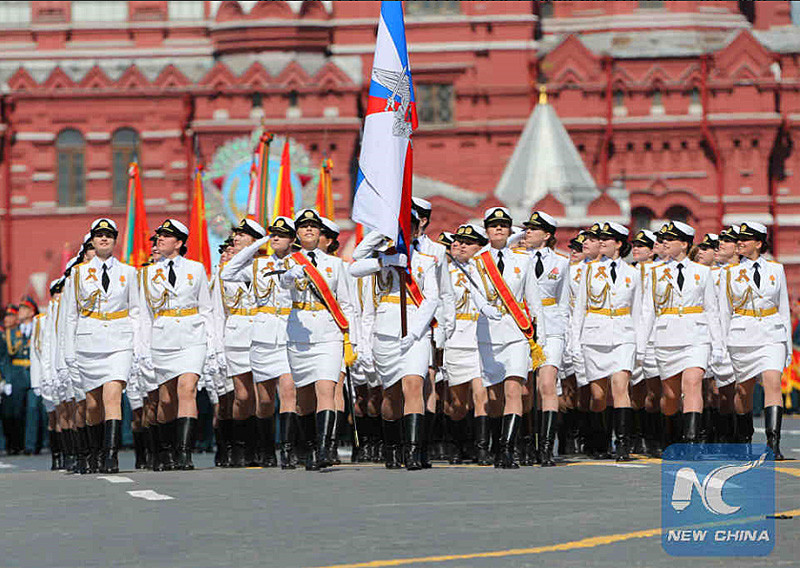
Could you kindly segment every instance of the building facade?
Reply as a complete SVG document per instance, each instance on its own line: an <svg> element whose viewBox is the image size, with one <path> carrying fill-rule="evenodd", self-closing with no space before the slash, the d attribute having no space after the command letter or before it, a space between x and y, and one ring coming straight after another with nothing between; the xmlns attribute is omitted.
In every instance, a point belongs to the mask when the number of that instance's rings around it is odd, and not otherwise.
<svg viewBox="0 0 800 568"><path fill-rule="evenodd" d="M628 191L631 225L641 226L669 217L687 218L705 232L748 217L778 226L777 257L800 267L796 244L800 230L800 189L792 172L800 172L797 151L792 151L800 117L800 29L792 25L790 2L495 2L411 1L405 7L409 49L421 124L415 135L415 193L435 202L434 231L471 219L498 200L493 193L538 98L539 84L546 84L549 98L601 192L595 212L615 213L605 190ZM337 217L347 227L360 132L369 84L379 2L265 1L141 1L83 2L0 2L0 161L0 261L4 301L31 292L42 297L43 283L60 272L65 255L74 250L92 219L102 214L124 219L128 164L134 156L140 164L150 225L170 216L187 220L192 176L197 159L208 162L234 140L245 140L260 127L292 139L314 165L331 156ZM541 205L558 208L557 198L547 195ZM800 281L800 272L792 268L793 283Z"/></svg>

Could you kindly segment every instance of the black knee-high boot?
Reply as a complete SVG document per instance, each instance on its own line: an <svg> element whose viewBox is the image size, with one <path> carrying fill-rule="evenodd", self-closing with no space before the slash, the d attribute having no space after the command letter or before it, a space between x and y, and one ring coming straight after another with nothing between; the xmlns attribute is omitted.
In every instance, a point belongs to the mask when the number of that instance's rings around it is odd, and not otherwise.
<svg viewBox="0 0 800 568"><path fill-rule="evenodd" d="M490 451L490 420L488 416L475 416L473 420L473 428L475 452L475 463L480 466L488 466L492 465L493 461Z"/></svg>
<svg viewBox="0 0 800 568"><path fill-rule="evenodd" d="M76 456L75 453L75 442L76 432L72 429L64 429L62 432L62 440L64 459L63 469L68 473L72 473L75 465Z"/></svg>
<svg viewBox="0 0 800 568"><path fill-rule="evenodd" d="M146 442L148 445L149 454L148 459L148 469L155 471L158 471L157 467L159 467L159 453L160 449L159 428L157 424L152 424L146 428Z"/></svg>
<svg viewBox="0 0 800 568"><path fill-rule="evenodd" d="M257 418L254 416L250 416L246 421L246 434L245 457L245 462L248 467L256 467L260 466L260 461L258 441L258 427Z"/></svg>
<svg viewBox="0 0 800 568"><path fill-rule="evenodd" d="M466 418L457 421L450 419L450 430L453 447L453 450L450 456L449 461L450 464L457 465L463 464L466 457L466 443L468 422Z"/></svg>
<svg viewBox="0 0 800 568"><path fill-rule="evenodd" d="M590 423L592 443L592 458L600 460L605 459L609 459L612 457L608 446L608 431L606 411L590 412Z"/></svg>
<svg viewBox="0 0 800 568"><path fill-rule="evenodd" d="M682 419L683 421L683 442L689 444L697 444L702 441L701 432L701 425L704 420L704 416L702 413L694 412L683 413Z"/></svg>
<svg viewBox="0 0 800 568"><path fill-rule="evenodd" d="M198 422L197 418L185 417L180 417L175 422L176 438L176 465L175 469L182 470L193 470L194 466L192 460L192 452L194 444L196 427Z"/></svg>
<svg viewBox="0 0 800 568"><path fill-rule="evenodd" d="M343 411L336 411L333 433L330 442L329 454L330 456L332 465L339 465L342 463L339 455L339 444L343 435L343 433L347 424L346 413Z"/></svg>
<svg viewBox="0 0 800 568"><path fill-rule="evenodd" d="M648 453L649 456L655 458L662 458L664 436L663 432L664 422L662 414L659 412L647 412L646 418L649 425L648 429L650 437L647 439Z"/></svg>
<svg viewBox="0 0 800 568"><path fill-rule="evenodd" d="M132 432L134 444L134 453L135 461L134 468L137 470L145 469L147 462L147 448L145 440L145 429Z"/></svg>
<svg viewBox="0 0 800 568"><path fill-rule="evenodd" d="M274 419L272 416L267 418L256 418L258 437L258 454L261 466L266 468L277 467L277 461L275 453L275 442Z"/></svg>
<svg viewBox="0 0 800 568"><path fill-rule="evenodd" d="M663 421L663 444L665 451L671 444L680 443L682 438L681 417L680 413L676 413L671 415L665 415Z"/></svg>
<svg viewBox="0 0 800 568"><path fill-rule="evenodd" d="M717 435L717 443L735 443L735 437L734 439L736 417L735 413L725 413L719 412L716 417L717 419L717 424L715 428Z"/></svg>
<svg viewBox="0 0 800 568"><path fill-rule="evenodd" d="M593 441L591 412L578 410L578 452L586 456L591 456L593 452Z"/></svg>
<svg viewBox="0 0 800 568"><path fill-rule="evenodd" d="M557 429L558 415L558 411L542 411L541 433L540 435L542 440L541 449L541 463L542 467L551 467L556 465L553 458L555 438Z"/></svg>
<svg viewBox="0 0 800 568"><path fill-rule="evenodd" d="M283 412L279 414L280 440L280 463L281 469L296 469L296 464L295 446L296 440L297 418L297 414L293 412Z"/></svg>
<svg viewBox="0 0 800 568"><path fill-rule="evenodd" d="M514 450L521 417L515 414L507 414L502 417L502 427L499 444L500 450L500 460L494 465L503 469L516 469L520 467L515 458Z"/></svg>
<svg viewBox="0 0 800 568"><path fill-rule="evenodd" d="M51 471L58 471L62 466L61 462L62 458L62 448L60 431L52 430L49 432L51 459Z"/></svg>
<svg viewBox="0 0 800 568"><path fill-rule="evenodd" d="M616 435L616 449L617 455L616 460L619 462L630 461L631 433L634 412L632 408L614 408L614 419L615 423L614 428Z"/></svg>
<svg viewBox="0 0 800 568"><path fill-rule="evenodd" d="M431 451L434 441L434 435L436 431L437 415L436 413L426 411L422 419L420 438L420 462L423 469L431 468L432 466L430 459ZM408 433L407 428L404 432Z"/></svg>
<svg viewBox="0 0 800 568"><path fill-rule="evenodd" d="M76 459L74 467L72 471L77 474L86 474L88 471L87 461L89 448L89 439L88 428L86 426L74 429L75 435L75 439Z"/></svg>
<svg viewBox="0 0 800 568"><path fill-rule="evenodd" d="M535 444L536 438L534 434L534 411L529 411L522 414L517 438L515 455L520 466L532 466L535 462Z"/></svg>
<svg viewBox="0 0 800 568"><path fill-rule="evenodd" d="M775 461L781 461L785 459L780 449L780 445L782 422L783 406L770 406L764 408L765 429L768 447L773 451Z"/></svg>
<svg viewBox="0 0 800 568"><path fill-rule="evenodd" d="M223 462L222 458L224 450L225 439L225 433L222 427L222 420L218 420L217 425L214 429L215 447L214 463L215 467L222 467Z"/></svg>
<svg viewBox="0 0 800 568"><path fill-rule="evenodd" d="M121 441L121 436L122 420L106 420L103 425L104 430L103 445L100 460L100 471L103 473L109 473L114 474L119 472L118 457L118 452Z"/></svg>
<svg viewBox="0 0 800 568"><path fill-rule="evenodd" d="M331 440L334 434L335 411L331 410L325 410L316 413L316 442L315 469L318 470L332 466L332 458L329 452Z"/></svg>
<svg viewBox="0 0 800 568"><path fill-rule="evenodd" d="M400 420L382 420L384 445L385 467L388 469L398 469L402 468L401 442L402 436L402 425Z"/></svg>
<svg viewBox="0 0 800 568"><path fill-rule="evenodd" d="M753 423L753 413L751 412L736 415L736 439L737 443L744 443L748 444L752 443L752 438L754 430Z"/></svg>
<svg viewBox="0 0 800 568"><path fill-rule="evenodd" d="M241 468L247 466L246 456L248 433L248 429L249 425L246 419L243 420L233 419L233 443L230 467Z"/></svg>
<svg viewBox="0 0 800 568"><path fill-rule="evenodd" d="M96 424L98 425L88 426L87 429L89 436L89 450L87 458L87 473L93 474L100 472L102 447L103 446L104 430L104 424Z"/></svg>
<svg viewBox="0 0 800 568"><path fill-rule="evenodd" d="M532 457L535 464L541 465L542 461L542 457L541 455L543 440L541 435L543 419L543 412L541 409L537 409L531 412L534 418L532 431L533 443L533 453Z"/></svg>
<svg viewBox="0 0 800 568"><path fill-rule="evenodd" d="M312 471L316 470L314 456L314 449L316 441L316 417L314 413L299 416L302 452L306 471Z"/></svg>
<svg viewBox="0 0 800 568"><path fill-rule="evenodd" d="M175 469L175 462L173 452L175 435L174 434L174 421L166 423L159 423L156 427L158 430L157 436L159 447L157 462L154 466L154 471L171 471Z"/></svg>
<svg viewBox="0 0 800 568"><path fill-rule="evenodd" d="M646 410L642 408L640 409L634 410L633 417L631 449L632 453L641 454L647 454L646 431L648 426L646 420Z"/></svg>
<svg viewBox="0 0 800 568"><path fill-rule="evenodd" d="M426 417L421 414L411 414L403 416L403 424L405 439L404 457L405 461L405 466L408 471L418 470L424 467L421 455L422 446L424 445L422 440L423 436L423 421L426 421ZM433 413L428 413L434 416Z"/></svg>

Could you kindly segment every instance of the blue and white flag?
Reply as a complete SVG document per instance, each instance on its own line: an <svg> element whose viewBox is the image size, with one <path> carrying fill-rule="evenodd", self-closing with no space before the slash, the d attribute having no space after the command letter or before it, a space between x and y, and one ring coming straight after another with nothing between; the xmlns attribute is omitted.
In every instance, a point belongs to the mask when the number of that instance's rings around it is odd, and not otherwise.
<svg viewBox="0 0 800 568"><path fill-rule="evenodd" d="M363 133L352 215L353 220L394 240L399 250L407 254L410 237L412 161L411 135L417 126L416 104L406 44L402 2L383 0L381 7L368 102Z"/></svg>

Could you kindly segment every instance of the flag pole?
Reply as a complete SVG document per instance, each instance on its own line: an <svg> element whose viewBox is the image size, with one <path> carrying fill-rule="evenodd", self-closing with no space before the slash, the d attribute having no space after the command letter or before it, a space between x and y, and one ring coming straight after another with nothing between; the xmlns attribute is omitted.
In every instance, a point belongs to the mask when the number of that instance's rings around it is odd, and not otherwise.
<svg viewBox="0 0 800 568"><path fill-rule="evenodd" d="M407 311L406 274L405 267L396 267L400 278L400 309L401 337L405 337L408 334Z"/></svg>

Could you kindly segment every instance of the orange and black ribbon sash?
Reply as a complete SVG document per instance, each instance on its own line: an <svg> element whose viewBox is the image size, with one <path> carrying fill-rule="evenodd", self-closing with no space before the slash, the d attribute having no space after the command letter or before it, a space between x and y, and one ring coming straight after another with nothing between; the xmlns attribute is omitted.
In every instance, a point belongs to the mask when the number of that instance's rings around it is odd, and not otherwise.
<svg viewBox="0 0 800 568"><path fill-rule="evenodd" d="M304 267L305 272L307 276L319 293L326 307L337 325L344 334L349 331L349 323L326 281L316 267L300 252L295 252L290 256L296 263Z"/></svg>
<svg viewBox="0 0 800 568"><path fill-rule="evenodd" d="M533 327L531 319L514 297L498 268L492 256L490 251L487 250L479 255L485 266L486 273L496 290L506 309L526 338L533 339L534 333Z"/></svg>

